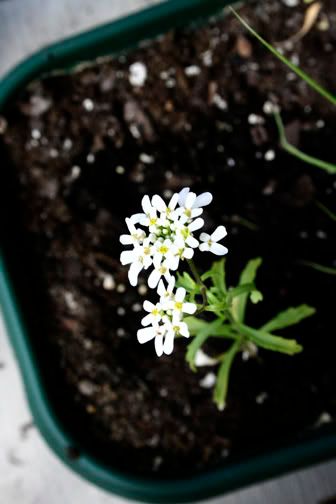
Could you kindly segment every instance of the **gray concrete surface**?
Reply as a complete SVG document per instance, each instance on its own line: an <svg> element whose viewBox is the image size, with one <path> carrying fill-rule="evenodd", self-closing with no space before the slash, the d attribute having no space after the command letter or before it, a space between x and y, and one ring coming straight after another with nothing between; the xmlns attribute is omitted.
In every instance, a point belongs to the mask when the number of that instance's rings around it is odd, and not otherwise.
<svg viewBox="0 0 336 504"><path fill-rule="evenodd" d="M23 392L17 366L6 336L6 332L0 317L0 504L118 504L126 501L107 494L81 479L66 468L60 462L50 451L31 422L31 417ZM0 0L0 78L11 67L33 51L45 44L156 2L152 0L48 0ZM236 493L209 501L213 504L317 504L336 494L336 462L334 461L251 487Z"/></svg>

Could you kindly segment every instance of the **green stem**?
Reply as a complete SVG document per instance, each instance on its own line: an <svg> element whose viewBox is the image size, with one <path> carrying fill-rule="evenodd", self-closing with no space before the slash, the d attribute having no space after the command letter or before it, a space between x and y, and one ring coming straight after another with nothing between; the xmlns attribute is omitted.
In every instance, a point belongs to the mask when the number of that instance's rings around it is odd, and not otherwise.
<svg viewBox="0 0 336 504"><path fill-rule="evenodd" d="M237 12L234 8L230 7L231 11L235 16L248 31L275 56L286 65L297 75L302 79L313 89L328 101L336 107L336 97L326 90L311 77L284 56L276 49L256 32Z"/></svg>
<svg viewBox="0 0 336 504"><path fill-rule="evenodd" d="M322 203L320 201L316 200L315 203L318 208L323 212L332 220L336 222L336 214L333 212Z"/></svg>
<svg viewBox="0 0 336 504"><path fill-rule="evenodd" d="M202 297L202 303L201 307L197 310L196 315L200 313L204 310L208 303L207 298L207 291L206 287L202 281L197 269L192 259L188 259L187 262L196 282L199 286Z"/></svg>
<svg viewBox="0 0 336 504"><path fill-rule="evenodd" d="M280 144L282 148L292 155L309 164L323 169L329 173L334 174L336 173L336 165L324 161L309 155L301 151L289 143L286 138L284 125L281 118L279 112L274 112L274 116L277 127L278 128Z"/></svg>

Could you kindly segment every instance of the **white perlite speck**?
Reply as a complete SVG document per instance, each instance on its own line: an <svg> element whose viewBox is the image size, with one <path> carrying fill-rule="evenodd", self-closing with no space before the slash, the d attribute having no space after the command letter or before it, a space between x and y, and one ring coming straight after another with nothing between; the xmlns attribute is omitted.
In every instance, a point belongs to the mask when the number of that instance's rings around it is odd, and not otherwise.
<svg viewBox="0 0 336 504"><path fill-rule="evenodd" d="M262 124L264 123L264 119L256 114L253 113L248 116L248 123L251 125L255 125Z"/></svg>
<svg viewBox="0 0 336 504"><path fill-rule="evenodd" d="M216 364L217 364L217 360L210 357L206 354L201 349L197 351L195 358L195 366L197 367L212 366Z"/></svg>
<svg viewBox="0 0 336 504"><path fill-rule="evenodd" d="M154 163L154 157L149 155L145 153L141 153L139 157L140 161L145 164L150 164Z"/></svg>
<svg viewBox="0 0 336 504"><path fill-rule="evenodd" d="M275 158L275 151L273 150L269 150L265 153L264 157L266 161L273 161Z"/></svg>
<svg viewBox="0 0 336 504"><path fill-rule="evenodd" d="M85 110L89 112L93 111L94 107L94 104L92 100L88 98L84 99L82 104Z"/></svg>
<svg viewBox="0 0 336 504"><path fill-rule="evenodd" d="M185 72L186 76L191 77L193 77L199 75L201 72L201 68L196 65L191 65L185 68Z"/></svg>
<svg viewBox="0 0 336 504"><path fill-rule="evenodd" d="M227 104L226 100L222 98L219 94L215 93L212 98L212 104L216 106L218 109L222 110L226 110L227 108Z"/></svg>
<svg viewBox="0 0 336 504"><path fill-rule="evenodd" d="M143 63L139 62L134 62L136 63L131 64L129 68L129 81L132 86L139 87L143 86L147 78L147 69L145 65Z"/></svg>
<svg viewBox="0 0 336 504"><path fill-rule="evenodd" d="M102 284L104 289L107 290L113 290L115 287L115 282L113 276L109 274L105 274L107 275L104 275L103 282Z"/></svg>
<svg viewBox="0 0 336 504"><path fill-rule="evenodd" d="M211 388L215 385L216 381L216 376L215 374L210 372L211 373L207 373L204 377L199 383L202 388Z"/></svg>
<svg viewBox="0 0 336 504"><path fill-rule="evenodd" d="M288 7L295 7L299 4L299 0L282 0L285 6L286 5Z"/></svg>

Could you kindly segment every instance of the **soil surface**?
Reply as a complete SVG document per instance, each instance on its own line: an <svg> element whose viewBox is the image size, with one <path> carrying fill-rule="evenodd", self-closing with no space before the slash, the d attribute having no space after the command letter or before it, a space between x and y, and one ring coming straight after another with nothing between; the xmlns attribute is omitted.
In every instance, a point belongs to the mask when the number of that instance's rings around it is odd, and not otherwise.
<svg viewBox="0 0 336 504"><path fill-rule="evenodd" d="M269 112L271 102L278 103L289 140L297 147L331 162L336 160L335 136L336 116L333 108L248 35L231 15L195 30L171 32L152 43L121 57L97 63L70 75L55 75L33 83L8 106L0 125L3 188L2 203L6 238L4 246L43 375L62 419L78 440L108 463L136 474L180 477L311 435L336 416L336 339L334 333L335 277L305 266L302 261L317 262L330 267L335 266L335 223L321 208L321 203L335 212L336 177L305 164L281 150L273 116ZM211 368L192 373L185 364L186 340L177 341L173 356L157 358L152 344L138 345L135 334L142 318L142 302L148 295L144 278L137 289L127 285L127 270L119 265L119 235L125 231L124 218L139 210L142 195L158 193L168 197L185 186L213 192L214 202L205 216L208 229L222 223L228 228L228 280L234 283L248 258L264 257L257 281L265 300L247 313L249 324L261 324L285 307L307 303L317 308L317 315L284 333L304 344L304 351L294 358L261 350L255 359L237 359L233 366L227 408L219 413L212 401L212 391L200 383ZM282 1L253 2L242 11L256 29L331 91L336 90L336 3L326 0L312 28L301 38L295 36L303 25L308 5L289 7ZM143 86L134 85L129 68L134 61L144 64L147 75ZM211 258L202 253L195 259L204 269ZM75 446L68 456L78 456Z"/></svg>

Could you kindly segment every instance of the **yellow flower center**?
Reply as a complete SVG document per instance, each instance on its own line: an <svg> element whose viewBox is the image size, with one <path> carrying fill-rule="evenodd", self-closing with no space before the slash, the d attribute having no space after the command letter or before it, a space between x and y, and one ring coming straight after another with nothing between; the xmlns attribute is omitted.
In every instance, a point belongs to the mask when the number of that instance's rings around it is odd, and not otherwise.
<svg viewBox="0 0 336 504"><path fill-rule="evenodd" d="M166 273L167 269L166 267L162 266L161 266L159 270L162 275L164 275Z"/></svg>
<svg viewBox="0 0 336 504"><path fill-rule="evenodd" d="M187 217L190 218L192 214L191 209L186 209L185 212L184 212Z"/></svg>
<svg viewBox="0 0 336 504"><path fill-rule="evenodd" d="M156 224L157 220L157 218L150 218L149 225L152 226Z"/></svg>
<svg viewBox="0 0 336 504"><path fill-rule="evenodd" d="M166 254L168 251L168 247L165 245L163 245L159 247L158 251L162 254Z"/></svg>
<svg viewBox="0 0 336 504"><path fill-rule="evenodd" d="M180 311L181 311L183 307L183 303L181 302L175 302L175 308Z"/></svg>

